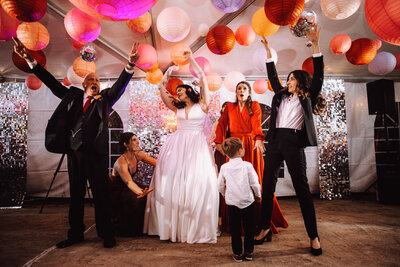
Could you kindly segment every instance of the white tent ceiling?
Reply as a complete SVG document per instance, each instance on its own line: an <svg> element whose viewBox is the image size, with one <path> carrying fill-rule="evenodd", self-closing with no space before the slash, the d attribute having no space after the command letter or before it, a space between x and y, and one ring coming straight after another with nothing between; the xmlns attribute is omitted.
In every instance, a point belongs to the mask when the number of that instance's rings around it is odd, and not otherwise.
<svg viewBox="0 0 400 267"><path fill-rule="evenodd" d="M234 31L241 25L246 24L250 25L253 14L265 5L263 0L247 0L244 9L234 13L226 14L219 12L209 0L159 0L151 10L153 26L147 33L141 34L134 33L127 27L125 22L114 22L101 20L101 36L93 43L97 52L96 65L96 72L103 78L116 78L126 62L126 58L134 41L151 44L156 48L161 69L164 70L171 63L170 56L170 50L175 44L162 39L157 30L155 25L158 14L166 7L177 6L186 11L191 21L191 30L187 37L182 41L193 48L195 56L204 56L211 62L212 71L224 76L231 71L240 71L249 79L265 77L265 73L260 72L253 66L252 57L257 48L261 46L261 37L257 36L255 41L249 46L241 46L237 43L232 51L225 55L216 55L209 51L205 42L205 38L200 36L197 29L199 24L204 23L210 26L224 23ZM364 80L383 78L369 73L367 65L358 66L350 64L344 55L334 55L329 48L329 42L336 34L344 33L350 36L352 40L363 38L377 39L378 38L370 29L366 21L364 11L364 0L356 13L344 20L331 20L322 13L319 0L311 0L306 3L306 8L314 11L317 15L317 21L322 28L320 43L325 62L325 75L330 76L338 76L349 79L359 79ZM63 17L73 6L68 0L49 0L46 14L40 21L48 30L50 34L50 44L43 50L47 59L47 69L55 76L61 79L66 76L67 72L73 61L80 54L71 45L72 39L65 31ZM300 68L304 60L312 54L311 49L305 46L306 39L295 37L291 34L288 26L281 26L278 32L268 38L273 48L277 51L278 57L277 69L279 74L286 74L292 70ZM17 69L11 60L13 41L0 42L0 74L7 78L25 78L28 74ZM379 52L384 51L394 53L400 53L400 47L383 42ZM400 79L400 70L395 70L385 78ZM190 75L187 66L179 71L178 75L185 76ZM145 73L137 70L134 77L139 78L145 77Z"/></svg>

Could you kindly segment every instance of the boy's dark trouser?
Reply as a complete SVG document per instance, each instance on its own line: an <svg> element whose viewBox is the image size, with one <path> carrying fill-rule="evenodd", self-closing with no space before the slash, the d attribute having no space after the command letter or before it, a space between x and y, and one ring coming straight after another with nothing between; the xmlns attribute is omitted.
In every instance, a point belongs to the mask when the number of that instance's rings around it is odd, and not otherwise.
<svg viewBox="0 0 400 267"><path fill-rule="evenodd" d="M254 201L251 205L243 209L241 209L235 206L228 206L228 214L229 218L230 228L232 243L232 249L234 254L239 255L243 253L241 236L242 234L242 222L243 220L244 238L244 252L248 253L252 253L254 249L255 220L255 214Z"/></svg>

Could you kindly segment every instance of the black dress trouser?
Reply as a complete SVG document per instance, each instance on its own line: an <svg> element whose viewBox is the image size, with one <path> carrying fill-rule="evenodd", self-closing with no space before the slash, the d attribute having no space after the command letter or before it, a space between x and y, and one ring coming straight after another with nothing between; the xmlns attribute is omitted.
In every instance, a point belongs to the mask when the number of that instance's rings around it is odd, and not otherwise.
<svg viewBox="0 0 400 267"><path fill-rule="evenodd" d="M255 212L254 201L251 205L245 208L241 209L235 206L228 205L228 212L230 228L231 236L232 249L234 254L239 255L243 253L242 241L241 237L242 233L242 222L243 220L244 238L244 252L248 253L252 253L254 249L255 220Z"/></svg>
<svg viewBox="0 0 400 267"><path fill-rule="evenodd" d="M314 238L318 236L315 212L314 206L306 174L306 159L304 149L301 145L303 136L300 131L284 128L277 128L274 139L269 142L266 150L264 171L262 187L262 220L261 225L262 229L269 229L273 206L273 199L277 181L277 174L281 164L285 161L289 171L295 191L299 201L306 229L309 237Z"/></svg>
<svg viewBox="0 0 400 267"><path fill-rule="evenodd" d="M105 239L114 237L111 221L111 204L108 186L108 155L101 155L92 150L86 150L82 149L68 153L68 166L70 189L70 196L69 219L70 228L68 232L68 238L75 239L83 238L83 235L85 228L83 221L84 213L84 200L86 192L86 181L89 180L90 186L93 196L95 207L95 219L98 236Z"/></svg>

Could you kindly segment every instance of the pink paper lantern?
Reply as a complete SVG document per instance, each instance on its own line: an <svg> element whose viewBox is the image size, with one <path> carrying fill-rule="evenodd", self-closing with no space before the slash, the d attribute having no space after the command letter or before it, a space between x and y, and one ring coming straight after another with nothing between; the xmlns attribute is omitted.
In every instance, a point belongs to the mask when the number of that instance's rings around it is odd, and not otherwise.
<svg viewBox="0 0 400 267"><path fill-rule="evenodd" d="M395 70L396 69L400 69L400 53L396 53L398 54L395 54L396 62Z"/></svg>
<svg viewBox="0 0 400 267"><path fill-rule="evenodd" d="M45 26L38 22L24 22L19 25L17 29L17 36L20 41L30 50L36 51L44 49L48 44L50 40L49 32L47 30Z"/></svg>
<svg viewBox="0 0 400 267"><path fill-rule="evenodd" d="M267 53L264 47L262 46L263 47L259 47L254 53L252 58L254 67L259 71L265 73L266 71L266 65ZM278 61L278 57L276 51L272 48L271 47L272 60L275 64L276 65Z"/></svg>
<svg viewBox="0 0 400 267"><path fill-rule="evenodd" d="M146 69L150 68L157 63L158 59L157 51L154 48L154 47L148 44L140 44L138 47L139 59L136 64L137 67Z"/></svg>
<svg viewBox="0 0 400 267"><path fill-rule="evenodd" d="M229 1L217 0L211 0L212 3L215 8L221 12L226 13L230 13L234 12L238 10L242 7L245 2L245 0L233 0Z"/></svg>
<svg viewBox="0 0 400 267"><path fill-rule="evenodd" d="M235 35L236 41L237 41L239 45L248 46L255 40L256 35L250 25L242 25L236 30Z"/></svg>
<svg viewBox="0 0 400 267"><path fill-rule="evenodd" d="M231 92L235 92L236 91L236 87L238 83L245 80L245 79L244 75L240 72L236 71L232 71L225 76L224 82L224 86L227 90Z"/></svg>
<svg viewBox="0 0 400 267"><path fill-rule="evenodd" d="M264 94L268 89L268 82L263 79L259 79L254 82L253 87L254 92L258 94Z"/></svg>
<svg viewBox="0 0 400 267"><path fill-rule="evenodd" d="M11 17L1 8L0 9L0 40L5 41L11 40L13 39L11 38L16 36L16 31L19 24L19 21Z"/></svg>
<svg viewBox="0 0 400 267"><path fill-rule="evenodd" d="M211 72L211 65L209 61L204 57L196 57L195 60L198 64L205 74L206 75ZM189 69L192 75L198 78L198 77L193 70L191 66L190 65Z"/></svg>
<svg viewBox="0 0 400 267"><path fill-rule="evenodd" d="M81 42L85 43L94 41L99 35L101 31L101 25L99 19L91 16L83 12L76 7L68 12L64 19L64 25L68 34L75 40Z"/></svg>
<svg viewBox="0 0 400 267"><path fill-rule="evenodd" d="M351 39L348 35L344 34L338 34L331 39L330 44L330 48L333 53L338 54L343 54L347 52L350 48L352 43Z"/></svg>
<svg viewBox="0 0 400 267"><path fill-rule="evenodd" d="M162 38L168 41L173 42L178 42L184 39L188 34L190 30L191 24L189 17L185 11L178 7L171 7L163 9L157 18L157 29Z"/></svg>
<svg viewBox="0 0 400 267"><path fill-rule="evenodd" d="M26 86L30 89L33 90L37 90L41 87L42 83L42 81L35 76L28 76L25 81Z"/></svg>
<svg viewBox="0 0 400 267"><path fill-rule="evenodd" d="M385 75L391 72L395 69L396 65L396 57L392 54L388 52L379 52L371 62L369 63L368 68L369 72L370 72L377 75Z"/></svg>

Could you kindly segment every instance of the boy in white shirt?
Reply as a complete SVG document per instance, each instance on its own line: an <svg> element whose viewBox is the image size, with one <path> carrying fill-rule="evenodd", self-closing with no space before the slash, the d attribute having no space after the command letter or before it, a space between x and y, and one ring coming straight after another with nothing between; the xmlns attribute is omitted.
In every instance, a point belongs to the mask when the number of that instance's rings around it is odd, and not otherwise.
<svg viewBox="0 0 400 267"><path fill-rule="evenodd" d="M222 144L222 151L229 157L230 161L222 165L220 171L218 179L218 188L220 193L225 197L225 201L228 206L228 212L232 241L233 259L237 262L241 262L245 259L251 261L253 256L255 227L255 208L254 206L255 198L259 199L261 196L261 190L257 175L251 163L241 160L245 152L241 140L235 137L229 137ZM243 219L244 239L244 254L243 254L241 234L242 232L242 221Z"/></svg>

